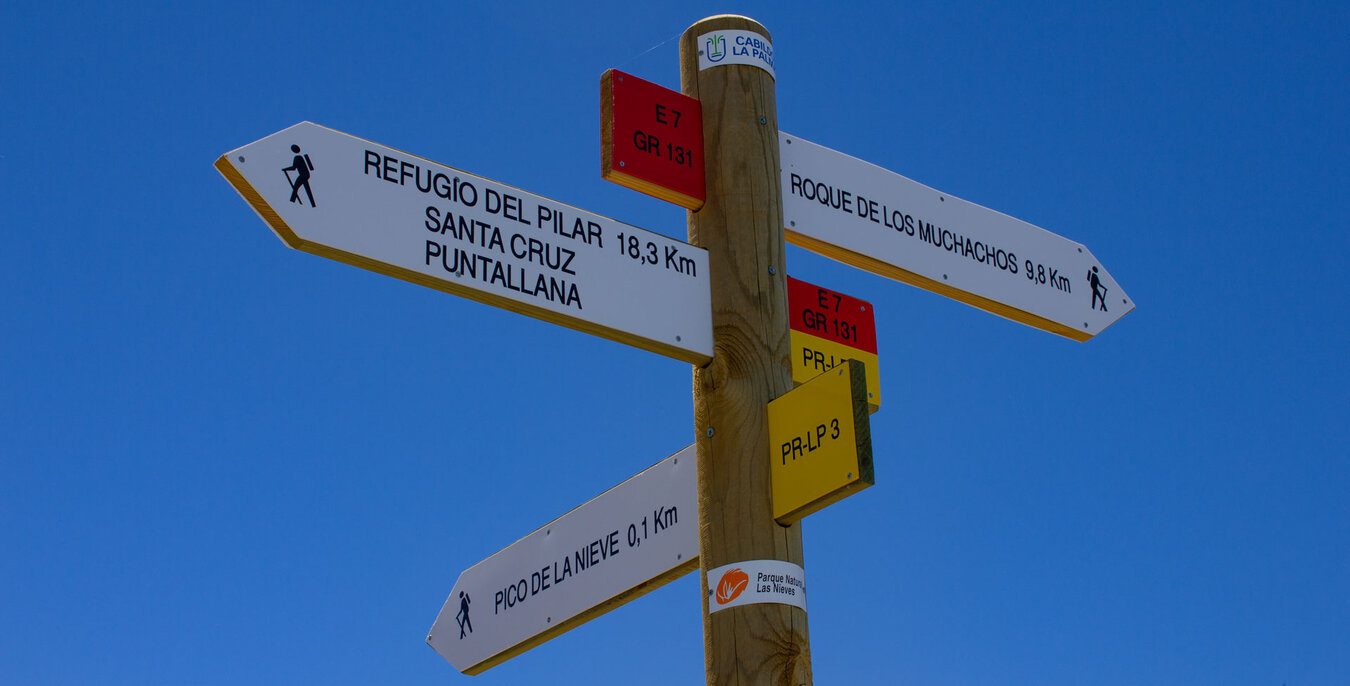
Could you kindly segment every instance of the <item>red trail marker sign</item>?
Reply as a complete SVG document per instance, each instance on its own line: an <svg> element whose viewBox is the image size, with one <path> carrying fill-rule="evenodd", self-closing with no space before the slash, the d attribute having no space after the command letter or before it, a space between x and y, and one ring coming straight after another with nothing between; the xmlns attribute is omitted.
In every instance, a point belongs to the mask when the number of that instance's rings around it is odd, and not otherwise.
<svg viewBox="0 0 1350 686"><path fill-rule="evenodd" d="M601 79L601 120L602 178L693 210L697 210L706 202L702 115L699 101L680 93L611 68Z"/></svg>
<svg viewBox="0 0 1350 686"><path fill-rule="evenodd" d="M871 412L876 412L880 404L877 340L873 306L866 301L814 285L787 276L792 353L791 362L794 383L800 385L852 358L865 364L867 400Z"/></svg>

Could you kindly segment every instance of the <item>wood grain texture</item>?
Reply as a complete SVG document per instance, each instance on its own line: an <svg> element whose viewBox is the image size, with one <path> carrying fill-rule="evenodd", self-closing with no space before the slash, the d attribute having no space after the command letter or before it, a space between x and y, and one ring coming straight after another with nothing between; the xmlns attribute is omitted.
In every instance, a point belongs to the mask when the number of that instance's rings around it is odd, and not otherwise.
<svg viewBox="0 0 1350 686"><path fill-rule="evenodd" d="M609 176L613 171L612 164L614 145L613 139L614 119L614 112L612 80L615 69L609 69L602 74L600 82L601 89L600 94L601 175L603 179L609 180Z"/></svg>
<svg viewBox="0 0 1350 686"><path fill-rule="evenodd" d="M708 684L811 684L811 672L806 613L795 607L776 604L745 605L710 614L707 570L731 563L761 559L785 560L805 567L799 525L781 526L772 519L767 402L791 390L790 345L774 78L765 70L749 65L724 65L699 71L698 36L716 30L749 30L771 39L765 27L745 17L722 15L700 21L686 30L680 42L682 92L701 101L708 200L698 212L688 212L689 241L709 250L714 342L713 361L694 370L695 423L699 462L700 559L704 609L705 656Z"/></svg>

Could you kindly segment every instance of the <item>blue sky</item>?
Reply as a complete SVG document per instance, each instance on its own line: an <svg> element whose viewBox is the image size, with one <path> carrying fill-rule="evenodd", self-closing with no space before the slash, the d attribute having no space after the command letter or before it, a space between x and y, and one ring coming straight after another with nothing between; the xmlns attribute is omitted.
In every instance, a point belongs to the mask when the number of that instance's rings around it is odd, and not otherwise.
<svg viewBox="0 0 1350 686"><path fill-rule="evenodd" d="M1087 244L1139 306L1093 341L1078 344L790 247L788 273L874 303L884 407L872 419L876 485L804 520L813 670L819 683L1016 684L1326 684L1350 674L1350 542L1345 291L1350 8L1334 3L883 3L845 7L793 2L712 4L405 3L391 9L355 4L18 3L0 7L0 197L5 211L0 271L0 682L34 684L698 683L703 671L697 576L693 574L477 677L461 676L422 642L459 571L693 441L689 365L285 248L211 166L218 155L306 119L673 237L684 237L684 210L599 179L598 77L611 67L678 89L677 36L705 15L745 13L773 32L780 128Z"/></svg>

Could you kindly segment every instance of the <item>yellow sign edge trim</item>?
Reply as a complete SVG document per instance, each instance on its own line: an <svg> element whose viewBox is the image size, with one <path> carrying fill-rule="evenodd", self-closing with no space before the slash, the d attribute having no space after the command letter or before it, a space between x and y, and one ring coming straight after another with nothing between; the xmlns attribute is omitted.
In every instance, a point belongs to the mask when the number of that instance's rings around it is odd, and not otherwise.
<svg viewBox="0 0 1350 686"><path fill-rule="evenodd" d="M1016 322L1082 342L1090 340L1094 335L979 295L967 292L935 280L884 262L873 257L838 247L786 228L786 235L788 242L846 264L929 291L942 295Z"/></svg>
<svg viewBox="0 0 1350 686"><path fill-rule="evenodd" d="M709 362L711 358L662 342L637 336L553 311L524 304L502 296L434 278L415 271L392 265L359 255L302 239L290 228L233 164L225 154L217 160L214 166L288 247L429 288L635 347L700 366Z"/></svg>
<svg viewBox="0 0 1350 686"><path fill-rule="evenodd" d="M659 184L635 177L624 172L614 170L607 160L605 164L606 169L602 170L602 179L606 180L682 207L695 212L703 206L704 201L694 197L670 189Z"/></svg>
<svg viewBox="0 0 1350 686"><path fill-rule="evenodd" d="M504 662L648 593L698 568L700 556L695 555L685 563L596 605L585 611L553 627L465 669L463 673L467 675L476 675Z"/></svg>

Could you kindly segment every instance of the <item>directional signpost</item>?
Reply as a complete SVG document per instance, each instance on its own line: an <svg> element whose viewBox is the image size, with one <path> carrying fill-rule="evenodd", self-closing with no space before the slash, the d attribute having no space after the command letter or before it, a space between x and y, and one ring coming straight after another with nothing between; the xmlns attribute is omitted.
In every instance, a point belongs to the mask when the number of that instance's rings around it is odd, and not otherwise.
<svg viewBox="0 0 1350 686"><path fill-rule="evenodd" d="M767 29L745 16L719 15L689 26L680 40L681 94L612 69L601 78L602 177L686 207L688 244L306 121L221 156L215 166L287 246L691 362L694 368L694 444L462 572L426 640L461 672L474 675L699 567L708 683L811 683L801 517L873 484L869 413L880 406L875 318L868 302L785 276L785 241L1069 338L1088 340L1135 307L1117 283L1081 244L777 130L774 50Z"/></svg>
<svg viewBox="0 0 1350 686"><path fill-rule="evenodd" d="M305 121L220 157L215 166L287 245L294 248L698 364L712 356L707 252L685 243Z"/></svg>
<svg viewBox="0 0 1350 686"><path fill-rule="evenodd" d="M1080 341L1091 338L1134 308L1132 302L1086 247L1028 223L935 190L877 166L790 135L780 132L782 198L788 241L852 265L938 293L1019 322Z"/></svg>
<svg viewBox="0 0 1350 686"><path fill-rule="evenodd" d="M461 672L474 675L692 571L698 564L696 453L691 445L530 534L460 574L427 637L427 643Z"/></svg>

